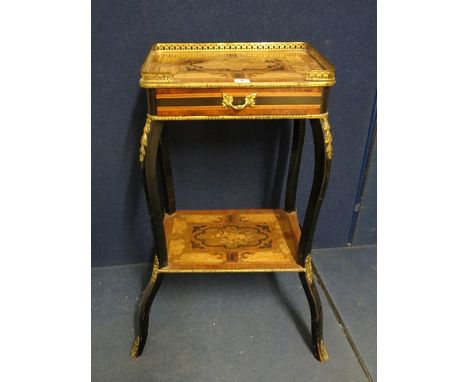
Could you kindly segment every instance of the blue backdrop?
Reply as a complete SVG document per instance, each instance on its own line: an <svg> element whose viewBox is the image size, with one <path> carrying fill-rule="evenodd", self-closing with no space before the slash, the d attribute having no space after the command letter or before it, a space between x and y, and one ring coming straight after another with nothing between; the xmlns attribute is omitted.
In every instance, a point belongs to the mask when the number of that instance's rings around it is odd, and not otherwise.
<svg viewBox="0 0 468 382"><path fill-rule="evenodd" d="M137 153L146 111L145 95L138 85L140 68L152 44L156 42L304 41L308 41L330 60L336 68L337 84L331 89L329 105L334 147L334 155L330 183L319 220L314 247L346 246L376 87L376 4L374 0L338 1L265 0L231 1L219 0L153 1L93 0L92 7L92 266L148 262L152 260L152 240ZM291 135L290 121L211 121L192 123L167 123L178 209L281 207ZM313 175L313 141L308 128L306 139L298 193L298 214L303 217ZM367 224L375 224L375 218Z"/></svg>

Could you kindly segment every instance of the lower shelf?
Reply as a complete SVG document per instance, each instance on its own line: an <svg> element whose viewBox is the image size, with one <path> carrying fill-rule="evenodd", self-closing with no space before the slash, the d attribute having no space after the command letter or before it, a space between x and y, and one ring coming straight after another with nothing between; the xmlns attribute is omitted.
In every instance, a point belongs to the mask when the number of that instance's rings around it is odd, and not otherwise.
<svg viewBox="0 0 468 382"><path fill-rule="evenodd" d="M173 214L165 216L164 221L168 254L168 265L159 269L161 273L208 272L301 272L305 269L299 265L297 252L300 235L300 228L296 213L289 213L280 209L247 209L245 210L180 210Z"/></svg>

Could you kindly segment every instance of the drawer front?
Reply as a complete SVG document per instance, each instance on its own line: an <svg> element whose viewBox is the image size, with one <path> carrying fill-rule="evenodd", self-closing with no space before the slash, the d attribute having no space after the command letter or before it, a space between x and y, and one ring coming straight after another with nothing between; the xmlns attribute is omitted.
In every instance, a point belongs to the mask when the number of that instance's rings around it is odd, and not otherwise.
<svg viewBox="0 0 468 382"><path fill-rule="evenodd" d="M233 88L195 89L179 88L156 89L156 103L157 115L161 117L192 116L243 116L294 115L319 114L325 112L324 90L320 87L312 88Z"/></svg>

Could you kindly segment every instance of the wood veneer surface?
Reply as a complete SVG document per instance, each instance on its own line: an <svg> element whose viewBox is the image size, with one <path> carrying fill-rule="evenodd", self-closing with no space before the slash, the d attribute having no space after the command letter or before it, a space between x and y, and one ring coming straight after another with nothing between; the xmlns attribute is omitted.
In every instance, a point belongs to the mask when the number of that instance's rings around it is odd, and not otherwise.
<svg viewBox="0 0 468 382"><path fill-rule="evenodd" d="M247 79L252 82L285 82L304 81L310 71L323 69L322 65L318 62L305 50L296 50L284 51L279 50L275 51L174 51L152 51L141 70L147 73L171 73L175 81L184 83L197 82L207 82L211 83L222 82L232 82L236 79Z"/></svg>
<svg viewBox="0 0 468 382"><path fill-rule="evenodd" d="M193 271L198 272L209 271L246 271L250 270L277 271L300 271L304 269L298 264L297 249L300 236L300 230L296 213L288 213L283 210L275 209L252 209L248 210L180 210L172 215L166 215L164 221L168 254L168 265L160 271Z"/></svg>

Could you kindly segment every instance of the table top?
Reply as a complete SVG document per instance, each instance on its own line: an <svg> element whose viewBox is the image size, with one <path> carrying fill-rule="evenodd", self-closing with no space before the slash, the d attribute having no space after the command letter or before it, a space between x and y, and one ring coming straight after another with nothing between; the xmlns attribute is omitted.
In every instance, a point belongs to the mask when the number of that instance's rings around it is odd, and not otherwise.
<svg viewBox="0 0 468 382"><path fill-rule="evenodd" d="M156 43L151 49L141 69L140 85L144 88L212 88L227 87L231 88L268 87L320 87L331 86L335 84L335 71L332 65L316 50L309 44L305 42L262 42L258 43Z"/></svg>

